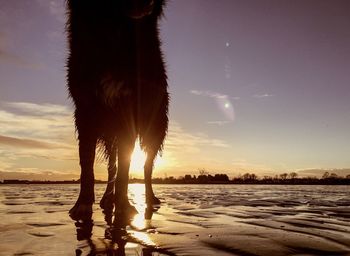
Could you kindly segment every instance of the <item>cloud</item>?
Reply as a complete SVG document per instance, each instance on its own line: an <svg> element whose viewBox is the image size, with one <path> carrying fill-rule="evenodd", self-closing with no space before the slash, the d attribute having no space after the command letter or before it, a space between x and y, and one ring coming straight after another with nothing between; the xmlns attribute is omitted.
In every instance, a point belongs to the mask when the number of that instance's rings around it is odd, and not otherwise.
<svg viewBox="0 0 350 256"><path fill-rule="evenodd" d="M204 96L217 99L231 99L238 100L241 98L239 97L232 97L228 95L215 92L209 91L191 90L190 93L199 96Z"/></svg>
<svg viewBox="0 0 350 256"><path fill-rule="evenodd" d="M0 179L18 178L25 179L70 179L74 177L79 173L77 144L75 140L75 130L72 115L72 111L68 106L49 104L45 103L43 104L24 102L0 102Z"/></svg>
<svg viewBox="0 0 350 256"><path fill-rule="evenodd" d="M16 147L35 148L43 148L45 149L54 148L55 146L49 143L38 141L37 140L18 138L0 135L0 144Z"/></svg>
<svg viewBox="0 0 350 256"><path fill-rule="evenodd" d="M0 105L0 145L3 151L0 157L0 161L8 162L6 156L15 156L18 158L40 158L58 160L69 160L76 159L74 131L72 112L68 107L59 105L47 104L40 104L24 102L2 102Z"/></svg>
<svg viewBox="0 0 350 256"><path fill-rule="evenodd" d="M2 32L0 32L0 61L5 62L8 64L10 64L25 68L34 69L42 69L44 65L32 61L28 61L24 58L21 57L16 54L15 54L8 50L10 43L7 36Z"/></svg>
<svg viewBox="0 0 350 256"><path fill-rule="evenodd" d="M264 93L266 94L256 94L252 96L255 98L264 98L276 96L272 94Z"/></svg>
<svg viewBox="0 0 350 256"><path fill-rule="evenodd" d="M297 170L298 174L301 176L312 176L320 177L326 172L332 173L336 173L337 175L342 176L350 175L350 168L310 168L306 169L301 169Z"/></svg>
<svg viewBox="0 0 350 256"><path fill-rule="evenodd" d="M223 152L229 151L231 147L227 142L217 138L213 138L204 133L195 133L187 131L178 122L171 120L169 124L169 129L167 137L165 141L164 151L162 161L165 163L161 166L156 166L155 175L168 174L177 176L183 174L189 170L192 172L201 167L209 168L212 170L221 168L224 164L221 157Z"/></svg>
<svg viewBox="0 0 350 256"><path fill-rule="evenodd" d="M50 19L56 20L59 24L54 28L52 28L48 31L46 33L48 39L56 44L57 44L57 42L63 43L65 39L65 31L66 15L65 0L36 0L37 3L46 15L48 15ZM53 53L59 58L63 57L62 56L62 52L54 50Z"/></svg>
<svg viewBox="0 0 350 256"><path fill-rule="evenodd" d="M276 173L276 171L269 167L264 164L251 162L245 159L239 158L237 159L233 159L231 163L231 167L233 168L235 173L237 174L237 173L241 174L249 172L250 173L255 173L259 176L261 177L263 175L275 175Z"/></svg>
<svg viewBox="0 0 350 256"><path fill-rule="evenodd" d="M65 36L63 31L58 31L59 30L55 31L49 31L47 34L48 38L52 41L62 40L63 37L64 39L64 35Z"/></svg>
<svg viewBox="0 0 350 256"><path fill-rule="evenodd" d="M73 111L66 106L62 105L57 105L48 103L40 104L25 102L5 102L1 104L9 108L19 111L28 115L37 116L70 116L72 112Z"/></svg>
<svg viewBox="0 0 350 256"><path fill-rule="evenodd" d="M227 95L218 93L209 91L205 91L191 90L190 92L195 95L204 96L215 98L219 99L220 98L226 98L229 96Z"/></svg>
<svg viewBox="0 0 350 256"><path fill-rule="evenodd" d="M44 8L49 11L50 14L54 17L60 22L64 23L65 21L65 1L59 0L36 0L37 3Z"/></svg>
<svg viewBox="0 0 350 256"><path fill-rule="evenodd" d="M19 66L26 67L31 67L31 64L15 54L11 53L8 49L11 44L10 40L9 39L8 33L4 32L4 28L3 27L1 32L0 30L0 61ZM6 24L8 14L4 11L0 11L0 24Z"/></svg>
<svg viewBox="0 0 350 256"><path fill-rule="evenodd" d="M74 172L62 172L48 169L26 168L21 168L16 171L6 172L8 171L0 171L0 180L9 179L35 180L66 180L79 179L79 175L77 175L71 174Z"/></svg>
<svg viewBox="0 0 350 256"><path fill-rule="evenodd" d="M180 125L180 124L174 121L170 121L169 130L165 145L166 147L177 151L182 153L187 152L195 153L199 152L203 149L210 148L229 148L230 145L223 141L219 139L211 138L206 134L202 133L197 133L193 134L185 131Z"/></svg>
<svg viewBox="0 0 350 256"><path fill-rule="evenodd" d="M207 123L209 124L221 126L232 123L232 121L223 121L217 120L219 121L208 121Z"/></svg>
<svg viewBox="0 0 350 256"><path fill-rule="evenodd" d="M17 55L4 50L0 48L0 61L2 61L11 64L21 67L32 69L41 69L45 66L43 64L39 63L30 62L21 57L17 56Z"/></svg>
<svg viewBox="0 0 350 256"><path fill-rule="evenodd" d="M22 137L37 140L46 140L50 142L62 142L70 133L74 133L74 128L72 116L72 111L66 106L47 104L40 104L24 102L5 102L0 105L4 109L0 109L0 121L1 125L0 134L5 136Z"/></svg>
<svg viewBox="0 0 350 256"><path fill-rule="evenodd" d="M6 171L5 178L12 177L31 177L26 174L21 176L21 170L25 170L32 174L34 169L39 174L34 177L42 178L46 177L40 173L48 170L55 171L61 171L69 176L69 174L78 173L78 155L77 144L75 138L75 130L72 116L73 110L67 106L45 103L41 104L26 102L0 102L0 171ZM211 137L204 133L195 133L186 131L177 121L170 121L168 134L165 143L164 158L166 163L160 170L171 170L192 164L196 164L194 158L202 163L212 161L206 155L210 155L212 151L226 150L230 148L229 144L222 140ZM104 164L97 162L96 177L100 177L106 174ZM48 176L46 179L54 177L59 176ZM16 173L16 175L11 175L8 173Z"/></svg>
<svg viewBox="0 0 350 256"><path fill-rule="evenodd" d="M4 32L0 32L0 57L5 54L5 51L4 50L8 44L8 39ZM0 13L1 15L1 11Z"/></svg>

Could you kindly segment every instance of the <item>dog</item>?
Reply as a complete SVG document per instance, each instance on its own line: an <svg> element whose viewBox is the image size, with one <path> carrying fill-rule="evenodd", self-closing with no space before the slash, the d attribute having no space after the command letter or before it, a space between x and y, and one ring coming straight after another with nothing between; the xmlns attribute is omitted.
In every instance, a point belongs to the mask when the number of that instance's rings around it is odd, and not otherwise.
<svg viewBox="0 0 350 256"><path fill-rule="evenodd" d="M160 200L155 196L152 187L152 174L155 158L162 150L168 127L168 112L169 98L167 78L160 41L158 23L162 15L166 0L67 0L67 28L69 51L67 62L67 84L69 95L75 106L74 119L79 145L79 155L81 170L79 196L74 206L69 212L72 219L76 220L88 218L92 215L92 205L94 201L94 164L96 147L102 148L105 157L108 161L108 182L106 190L100 202L100 206L105 210L112 210L115 206L115 212L130 213L137 210L129 203L127 192L130 161L135 142L138 138L141 147L146 153L146 161L144 167L145 188L147 205L159 204Z"/></svg>

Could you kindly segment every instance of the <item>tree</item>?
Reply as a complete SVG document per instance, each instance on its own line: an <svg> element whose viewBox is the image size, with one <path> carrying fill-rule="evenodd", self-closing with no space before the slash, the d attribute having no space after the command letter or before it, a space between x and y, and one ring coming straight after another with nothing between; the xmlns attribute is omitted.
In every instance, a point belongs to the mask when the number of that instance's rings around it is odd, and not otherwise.
<svg viewBox="0 0 350 256"><path fill-rule="evenodd" d="M295 172L291 172L289 175L290 179L294 179L297 178L298 174Z"/></svg>
<svg viewBox="0 0 350 256"><path fill-rule="evenodd" d="M285 180L287 179L288 175L287 173L282 173L284 174L280 174L280 179Z"/></svg>
<svg viewBox="0 0 350 256"><path fill-rule="evenodd" d="M329 171L328 173L327 171L323 174L322 179L326 179L329 178Z"/></svg>
<svg viewBox="0 0 350 256"><path fill-rule="evenodd" d="M221 181L225 182L229 181L229 179L227 175L225 174L215 174L214 179L216 181Z"/></svg>
<svg viewBox="0 0 350 256"><path fill-rule="evenodd" d="M198 180L201 184L201 181L203 183L207 183L208 181L208 176L203 174L201 176L200 174L197 178L197 182Z"/></svg>
<svg viewBox="0 0 350 256"><path fill-rule="evenodd" d="M245 181L250 180L250 173L246 173L242 175L242 179Z"/></svg>
<svg viewBox="0 0 350 256"><path fill-rule="evenodd" d="M246 174L243 174L242 179L245 181L253 181L257 180L257 175L253 173L252 174L248 173L244 173Z"/></svg>
<svg viewBox="0 0 350 256"><path fill-rule="evenodd" d="M199 169L199 174L202 175L208 175L209 173L206 169L202 168L203 169Z"/></svg>
<svg viewBox="0 0 350 256"><path fill-rule="evenodd" d="M257 175L253 173L250 175L250 179L254 181L257 180Z"/></svg>
<svg viewBox="0 0 350 256"><path fill-rule="evenodd" d="M193 176L186 174L184 178L186 180L191 180L193 178L191 177Z"/></svg>
<svg viewBox="0 0 350 256"><path fill-rule="evenodd" d="M334 179L335 179L339 178L337 174L335 173L331 173L329 177L329 178Z"/></svg>

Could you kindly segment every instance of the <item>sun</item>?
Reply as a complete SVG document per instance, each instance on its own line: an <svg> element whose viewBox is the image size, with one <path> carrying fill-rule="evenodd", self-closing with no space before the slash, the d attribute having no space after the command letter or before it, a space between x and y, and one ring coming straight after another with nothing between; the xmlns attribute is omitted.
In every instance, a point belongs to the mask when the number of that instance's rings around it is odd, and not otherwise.
<svg viewBox="0 0 350 256"><path fill-rule="evenodd" d="M138 141L135 143L135 147L131 157L130 170L132 173L139 174L143 174L143 167L146 160L146 156L145 152L141 149L139 142Z"/></svg>
<svg viewBox="0 0 350 256"><path fill-rule="evenodd" d="M146 153L142 150L140 146L139 141L136 141L135 145L134 150L131 156L130 171L133 174L137 176L143 177L143 170L146 159ZM154 169L158 169L160 167L164 166L165 162L165 159L158 156L157 156L154 162Z"/></svg>

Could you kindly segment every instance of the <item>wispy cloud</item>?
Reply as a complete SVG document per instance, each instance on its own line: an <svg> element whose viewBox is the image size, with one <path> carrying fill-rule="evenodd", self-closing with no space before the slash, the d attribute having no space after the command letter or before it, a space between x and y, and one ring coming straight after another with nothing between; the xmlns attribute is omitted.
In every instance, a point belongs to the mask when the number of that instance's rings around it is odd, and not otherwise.
<svg viewBox="0 0 350 256"><path fill-rule="evenodd" d="M233 159L231 163L231 164L235 171L240 173L241 174L248 172L252 173L253 172L257 172L257 174L266 174L270 175L275 172L273 169L263 164L255 163L248 161L245 159Z"/></svg>
<svg viewBox="0 0 350 256"><path fill-rule="evenodd" d="M0 104L0 146L3 151L0 157L0 161L7 161L6 155L12 155L18 157L54 159L68 160L76 158L74 138L74 128L71 110L65 106L49 104L40 104L24 102L4 102Z"/></svg>
<svg viewBox="0 0 350 256"><path fill-rule="evenodd" d="M232 121L225 121L220 120L216 121L208 121L207 123L209 124L221 126L232 123Z"/></svg>
<svg viewBox="0 0 350 256"><path fill-rule="evenodd" d="M206 134L186 131L178 122L171 120L169 126L169 131L166 139L163 158L166 165L156 169L155 175L160 175L160 173L178 173L174 175L182 175L187 170L191 170L192 172L198 168L202 167L215 168L220 168L223 164L220 159L221 152L229 151L231 147L227 142L217 138L213 138Z"/></svg>
<svg viewBox="0 0 350 256"><path fill-rule="evenodd" d="M72 112L73 111L66 106L62 105L58 105L47 103L39 104L27 102L3 102L2 105L28 115L35 116L70 116Z"/></svg>
<svg viewBox="0 0 350 256"><path fill-rule="evenodd" d="M187 132L182 128L180 124L174 121L171 121L168 136L166 142L166 147L173 150L177 150L182 153L185 152L189 152L196 153L200 151L209 147L211 148L215 147L224 148L228 148L231 146L222 140L214 138L210 138L207 134L201 133L195 133L195 134Z"/></svg>
<svg viewBox="0 0 350 256"><path fill-rule="evenodd" d="M301 176L309 176L314 177L312 176L320 177L326 172L331 173L329 174L334 173L341 176L345 176L350 175L350 168L309 168L305 169L301 169L297 170L298 174Z"/></svg>
<svg viewBox="0 0 350 256"><path fill-rule="evenodd" d="M63 23L65 22L65 1L57 0L36 0L37 3L44 8L48 10L51 15L53 16L59 21Z"/></svg>
<svg viewBox="0 0 350 256"><path fill-rule="evenodd" d="M0 135L0 144L16 147L35 148L42 148L47 149L54 148L56 147L52 144L40 141L29 139L18 138Z"/></svg>
<svg viewBox="0 0 350 256"><path fill-rule="evenodd" d="M2 32L0 32L0 60L1 62L5 62L7 64L13 65L24 68L33 69L41 69L45 66L38 62L30 61L29 61L22 57L16 54L9 50L11 44L6 33ZM0 17L2 13L0 11ZM0 23L1 25L1 21L0 19Z"/></svg>
<svg viewBox="0 0 350 256"><path fill-rule="evenodd" d="M222 94L217 92L208 91L194 90L190 90L190 93L196 95L200 96L204 96L217 99L231 99L238 100L241 98L239 97L233 97L226 94Z"/></svg>
<svg viewBox="0 0 350 256"><path fill-rule="evenodd" d="M255 98L264 98L276 96L272 94L264 93L266 94L256 94L252 96Z"/></svg>
<svg viewBox="0 0 350 256"><path fill-rule="evenodd" d="M27 168L20 168L15 171L0 171L0 180L7 179L18 179L18 178L26 180L65 180L78 179L80 175L76 174L73 174L73 171L67 172L53 170L49 169Z"/></svg>
<svg viewBox="0 0 350 256"><path fill-rule="evenodd" d="M21 67L31 69L41 69L45 66L44 65L40 63L30 62L23 58L17 55L5 50L0 48L0 61L15 65Z"/></svg>

